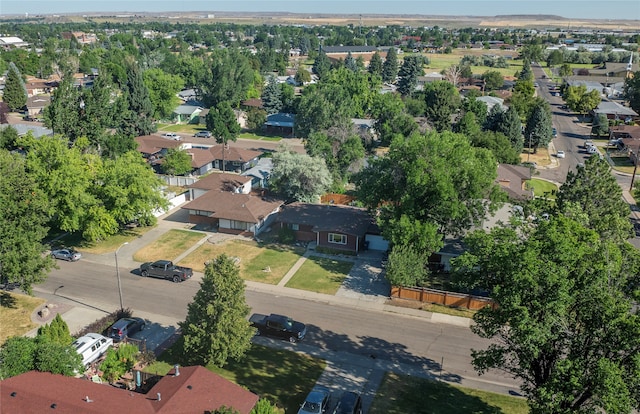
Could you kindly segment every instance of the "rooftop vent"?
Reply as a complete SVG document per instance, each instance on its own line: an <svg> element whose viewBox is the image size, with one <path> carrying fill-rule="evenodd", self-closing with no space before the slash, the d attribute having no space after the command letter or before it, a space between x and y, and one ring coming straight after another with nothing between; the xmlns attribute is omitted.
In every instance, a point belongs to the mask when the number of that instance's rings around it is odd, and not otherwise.
<svg viewBox="0 0 640 414"><path fill-rule="evenodd" d="M10 396L13 397L15 397L17 394L15 391L13 392L11 392Z"/></svg>
<svg viewBox="0 0 640 414"><path fill-rule="evenodd" d="M161 401L161 393L158 392L157 395L157 401Z"/></svg>
<svg viewBox="0 0 640 414"><path fill-rule="evenodd" d="M55 409L57 408L57 404L53 403L54 404L51 404L50 408Z"/></svg>
<svg viewBox="0 0 640 414"><path fill-rule="evenodd" d="M180 375L179 369L179 365L177 364L175 365L174 366L174 371L175 369L174 376L176 377Z"/></svg>
<svg viewBox="0 0 640 414"><path fill-rule="evenodd" d="M192 390L193 387L190 385L189 386L188 384L187 389Z"/></svg>

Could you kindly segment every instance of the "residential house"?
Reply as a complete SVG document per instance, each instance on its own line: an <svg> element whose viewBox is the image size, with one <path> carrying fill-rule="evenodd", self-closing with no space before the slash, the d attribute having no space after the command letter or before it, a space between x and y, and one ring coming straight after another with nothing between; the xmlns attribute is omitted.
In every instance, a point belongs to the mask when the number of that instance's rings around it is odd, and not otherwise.
<svg viewBox="0 0 640 414"><path fill-rule="evenodd" d="M145 136L140 136L135 138L137 145L137 149L143 156L145 158L151 162L153 162L162 158L166 155L168 149L173 148L181 148L182 144L178 141L171 140L153 135L149 135Z"/></svg>
<svg viewBox="0 0 640 414"><path fill-rule="evenodd" d="M510 199L521 200L533 198L533 191L526 189L526 181L531 180L531 169L527 167L505 164L499 164L497 170L497 182L500 186L508 195Z"/></svg>
<svg viewBox="0 0 640 414"><path fill-rule="evenodd" d="M267 116L267 120L264 124L265 129L269 133L292 137L294 136L295 114L285 113L275 113Z"/></svg>
<svg viewBox="0 0 640 414"><path fill-rule="evenodd" d="M212 170L213 168L214 158L215 158L211 151L211 147L207 147L195 146L188 144L184 145L185 150L191 157L192 175L203 175Z"/></svg>
<svg viewBox="0 0 640 414"><path fill-rule="evenodd" d="M186 89L179 92L178 91L177 97L186 102L189 101L198 99L197 98L197 94L195 90L196 89Z"/></svg>
<svg viewBox="0 0 640 414"><path fill-rule="evenodd" d="M251 189L261 189L268 188L269 180L271 173L273 169L273 162L272 158L259 158L255 166L241 173L242 177L243 176L251 177Z"/></svg>
<svg viewBox="0 0 640 414"><path fill-rule="evenodd" d="M616 102L607 101L603 101L591 112L595 117L599 114L605 114L608 119L622 120L629 121L638 115L635 111Z"/></svg>
<svg viewBox="0 0 640 414"><path fill-rule="evenodd" d="M251 236L256 236L270 225L283 202L279 199L264 195L264 191L260 193L251 193L252 177L228 173L213 173L188 186L191 201L181 208L189 211L189 222L195 224L216 228L220 233L235 234L243 234Z"/></svg>
<svg viewBox="0 0 640 414"><path fill-rule="evenodd" d="M0 414L56 412L58 414L73 414L77 413L90 414L130 413L143 414L208 413L225 406L241 414L249 414L259 399L257 395L201 366L176 367L163 377L145 394L94 382L80 378L69 377L45 372L32 371L0 381L1 394L0 399Z"/></svg>
<svg viewBox="0 0 640 414"><path fill-rule="evenodd" d="M83 44L91 44L97 42L97 35L94 33L87 33L80 31L76 31L72 32L62 32L61 34L62 38L66 40L75 39L78 43Z"/></svg>
<svg viewBox="0 0 640 414"><path fill-rule="evenodd" d="M25 42L20 38L12 36L4 37L0 37L0 48L5 50L9 50L13 48L25 48L29 46L29 43Z"/></svg>
<svg viewBox="0 0 640 414"><path fill-rule="evenodd" d="M566 83L570 86L577 87L583 86L586 88L586 92L589 93L595 90L600 94L601 98L605 97L604 91L606 86L598 82L586 80L581 80L583 79L578 80L568 79Z"/></svg>
<svg viewBox="0 0 640 414"><path fill-rule="evenodd" d="M171 116L171 120L177 123L196 124L200 123L200 115L204 109L202 105L198 102L194 101L187 101L189 102L180 105L174 109Z"/></svg>
<svg viewBox="0 0 640 414"><path fill-rule="evenodd" d="M50 103L52 99L48 96L44 96L32 96L27 99L27 105L26 103L27 111L27 115L33 118L37 118L41 117L44 112L44 108L46 108Z"/></svg>
<svg viewBox="0 0 640 414"><path fill-rule="evenodd" d="M240 148L228 145L226 146L220 144L211 147L210 150L213 156L213 167L223 171L234 171L240 173L256 165L260 156L262 156L263 152L254 150ZM224 169L223 166L223 159L224 161Z"/></svg>
<svg viewBox="0 0 640 414"><path fill-rule="evenodd" d="M17 132L18 136L23 136L29 133L31 133L33 137L38 138L42 136L48 136L53 135L53 131L48 128L40 126L25 124L0 124L0 131L5 128L10 127L14 128Z"/></svg>
<svg viewBox="0 0 640 414"><path fill-rule="evenodd" d="M634 125L619 125L610 127L610 140L620 140L618 147L627 153L634 164L637 162L637 157L640 152L640 126Z"/></svg>
<svg viewBox="0 0 640 414"><path fill-rule="evenodd" d="M508 108L504 103L504 99L498 97L490 96L481 96L476 98L477 101L480 101L485 103L487 107L487 113L489 113L493 107L497 105L501 108L503 112L508 110Z"/></svg>
<svg viewBox="0 0 640 414"><path fill-rule="evenodd" d="M274 223L274 229L288 228L292 230L297 241L308 242L315 242L318 247L354 253L367 249L384 250L388 249L388 244L380 235L374 219L366 209L342 205L328 204L294 203L282 207Z"/></svg>

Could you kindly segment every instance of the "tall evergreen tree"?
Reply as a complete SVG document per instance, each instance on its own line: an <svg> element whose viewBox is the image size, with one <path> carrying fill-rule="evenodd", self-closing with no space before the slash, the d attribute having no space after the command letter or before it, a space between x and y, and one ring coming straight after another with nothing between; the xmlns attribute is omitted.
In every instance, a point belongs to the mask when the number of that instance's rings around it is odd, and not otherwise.
<svg viewBox="0 0 640 414"><path fill-rule="evenodd" d="M383 62L379 53L377 51L372 55L368 68L368 72L373 75L377 75L381 77L382 77L383 69Z"/></svg>
<svg viewBox="0 0 640 414"><path fill-rule="evenodd" d="M424 73L422 65L423 61L422 57L418 55L411 56L404 57L403 63L398 74L398 90L402 96L410 96L416 88L418 75L419 76L423 75Z"/></svg>
<svg viewBox="0 0 640 414"><path fill-rule="evenodd" d="M313 73L317 75L320 79L324 76L330 71L331 67L331 63L325 52L321 49L314 61L312 68Z"/></svg>
<svg viewBox="0 0 640 414"><path fill-rule="evenodd" d="M239 274L239 269L231 258L223 254L219 256L206 265L204 275L200 283L200 287L193 300L188 306L188 313L186 319L179 324L183 335L185 356L191 363L205 365L213 364L219 367L223 367L229 359L239 360L250 347L254 330L250 325L247 319L250 309L246 303L244 293L244 282Z"/></svg>
<svg viewBox="0 0 640 414"><path fill-rule="evenodd" d="M437 131L445 131L451 129L451 117L459 107L461 102L460 96L457 90L452 84L447 81L436 81L425 85L425 101L427 106L426 115L429 120Z"/></svg>
<svg viewBox="0 0 640 414"><path fill-rule="evenodd" d="M157 130L152 117L153 111L153 105L150 99L149 92L144 82L143 76L139 66L135 63L129 63L127 70L127 83L125 92L127 100L128 107L120 129L127 135L135 137L137 136L148 135Z"/></svg>
<svg viewBox="0 0 640 414"><path fill-rule="evenodd" d="M81 92L73 85L73 81L71 77L65 77L53 93L51 104L46 107L44 111L44 115L45 125L52 129L54 133L65 137L72 143L82 135L83 127L81 120L82 101Z"/></svg>
<svg viewBox="0 0 640 414"><path fill-rule="evenodd" d="M540 146L546 147L552 138L552 126L550 110L547 102L539 102L533 109L527 120L525 131L525 143L535 154Z"/></svg>
<svg viewBox="0 0 640 414"><path fill-rule="evenodd" d="M382 74L382 78L383 82L390 83L395 83L398 72L398 62L396 49L392 46L387 53L383 66Z"/></svg>
<svg viewBox="0 0 640 414"><path fill-rule="evenodd" d="M345 59L344 64L346 68L354 72L358 72L360 69L357 62L356 61L352 55L350 51Z"/></svg>
<svg viewBox="0 0 640 414"><path fill-rule="evenodd" d="M222 160L222 171L226 170L225 152L229 141L236 141L241 128L237 121L235 114L233 110L228 102L220 102L217 107L211 108L206 118L207 129L211 131L217 143L222 144L222 151L223 155Z"/></svg>
<svg viewBox="0 0 640 414"><path fill-rule="evenodd" d="M521 154L524 144L524 138L522 132L522 123L516 109L511 106L507 111L502 113L494 131L504 134L509 140L514 150Z"/></svg>
<svg viewBox="0 0 640 414"><path fill-rule="evenodd" d="M27 101L27 91L20 71L14 63L10 61L5 84L2 99L12 111L23 109L26 105Z"/></svg>
<svg viewBox="0 0 640 414"><path fill-rule="evenodd" d="M282 91L276 80L275 76L270 76L264 89L261 96L262 101L262 105L265 110L268 114L272 114L280 112L283 104L282 101Z"/></svg>

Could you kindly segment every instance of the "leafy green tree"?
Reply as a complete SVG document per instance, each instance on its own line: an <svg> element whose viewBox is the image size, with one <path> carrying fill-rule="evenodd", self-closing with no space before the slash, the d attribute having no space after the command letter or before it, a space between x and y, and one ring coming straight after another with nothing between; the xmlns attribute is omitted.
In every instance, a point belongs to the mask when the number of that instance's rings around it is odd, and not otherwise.
<svg viewBox="0 0 640 414"><path fill-rule="evenodd" d="M463 116L457 123L454 128L455 132L462 134L466 136L471 139L476 136L481 132L481 128L473 112L466 112Z"/></svg>
<svg viewBox="0 0 640 414"><path fill-rule="evenodd" d="M222 406L213 411L213 414L237 414L240 412L230 407Z"/></svg>
<svg viewBox="0 0 640 414"><path fill-rule="evenodd" d="M211 107L215 107L222 102L229 102L234 108L245 98L248 90L253 80L253 70L246 55L237 48L217 50L211 57L212 61L210 71L205 78L203 82L203 96L205 104Z"/></svg>
<svg viewBox="0 0 640 414"><path fill-rule="evenodd" d="M535 90L535 88L532 80L526 79L518 79L515 84L513 93L510 99L511 106L515 108L521 118L526 119L528 115L531 111L531 107Z"/></svg>
<svg viewBox="0 0 640 414"><path fill-rule="evenodd" d="M18 336L14 336L7 339L4 344L0 347L0 380L23 374L34 369L34 359L37 346L35 338L31 338Z"/></svg>
<svg viewBox="0 0 640 414"><path fill-rule="evenodd" d="M632 246L601 240L595 232L561 215L531 226L494 228L490 233L476 231L464 239L469 251L454 261L454 267L467 287L478 286L489 290L499 306L482 308L474 317L473 333L492 341L486 349L472 351L473 367L481 374L491 369L498 369L508 373L521 381L521 387L533 413L577 413L607 412L628 413L639 407L640 371L640 320L633 306L632 286L637 286L638 254Z"/></svg>
<svg viewBox="0 0 640 414"><path fill-rule="evenodd" d="M478 133L471 136L471 142L474 147L489 149L499 163L511 164L516 165L520 163L520 151L517 151L512 145L508 138L503 134L499 132L489 131L481 131Z"/></svg>
<svg viewBox="0 0 640 414"><path fill-rule="evenodd" d="M38 336L47 340L51 342L63 345L70 345L73 341L72 337L67 324L58 313L55 317L50 324L46 324L41 326L38 330Z"/></svg>
<svg viewBox="0 0 640 414"><path fill-rule="evenodd" d="M254 407L249 414L276 414L279 412L277 406L269 401L269 400L264 398L260 398Z"/></svg>
<svg viewBox="0 0 640 414"><path fill-rule="evenodd" d="M622 199L622 190L611 173L611 169L608 163L598 157L591 157L585 161L584 168L578 168L576 172L570 171L565 182L559 189L556 201L560 211L576 220L580 221L582 225L595 231L604 239L619 241L626 241L631 235L632 226L628 218L630 213L629 205Z"/></svg>
<svg viewBox="0 0 640 414"><path fill-rule="evenodd" d="M534 107L529 117L528 117L525 129L525 143L535 154L539 146L546 147L552 138L552 128L551 115L548 103L542 102Z"/></svg>
<svg viewBox="0 0 640 414"><path fill-rule="evenodd" d="M262 100L262 105L268 115L280 112L283 104L282 101L282 92L274 76L270 76L264 89L263 90L261 98Z"/></svg>
<svg viewBox="0 0 640 414"><path fill-rule="evenodd" d="M521 153L524 145L524 138L522 134L522 123L516 109L511 106L506 112L502 113L494 131L502 134L506 136L515 152L519 154Z"/></svg>
<svg viewBox="0 0 640 414"><path fill-rule="evenodd" d="M451 117L460 106L461 102L460 96L456 88L450 83L446 81L436 81L426 85L424 90L425 96L425 101L427 106L426 115L428 119L437 131L441 132L451 129Z"/></svg>
<svg viewBox="0 0 640 414"><path fill-rule="evenodd" d="M73 85L73 81L71 77L67 77L62 80L59 87L53 92L51 104L46 107L44 111L44 121L45 125L52 129L55 134L59 134L67 138L69 141L74 142L82 135L82 125L80 121L80 117L82 97L78 88Z"/></svg>
<svg viewBox="0 0 640 414"><path fill-rule="evenodd" d="M81 127L81 131L79 135L87 136L93 147L97 149L99 153L104 154L110 153L105 147L111 133L106 130L119 127L122 112L118 106L125 101L121 99L112 100L112 94L117 93L117 89L112 83L108 74L103 74L96 79L92 88L85 90L81 98L84 106L80 113L79 122Z"/></svg>
<svg viewBox="0 0 640 414"><path fill-rule="evenodd" d="M132 369L136 361L136 355L139 354L139 350L137 346L132 344L120 344L117 349L113 348L109 349L104 360L100 365L100 369L107 380L112 383L118 380L124 374Z"/></svg>
<svg viewBox="0 0 640 414"><path fill-rule="evenodd" d="M183 334L185 355L190 362L205 365L213 364L219 367L224 366L228 359L239 360L250 347L254 330L250 325L247 319L250 309L246 303L244 293L244 282L239 274L239 269L231 258L223 254L219 256L206 265L205 272L198 291L193 300L189 305L187 317L180 325Z"/></svg>
<svg viewBox="0 0 640 414"><path fill-rule="evenodd" d="M598 113L593 119L591 134L598 137L603 136L609 136L609 121L606 114L602 113Z"/></svg>
<svg viewBox="0 0 640 414"><path fill-rule="evenodd" d="M3 149L12 150L16 148L17 141L19 136L17 130L13 127L8 125L4 128L0 129L0 148Z"/></svg>
<svg viewBox="0 0 640 414"><path fill-rule="evenodd" d="M328 57L325 52L321 50L318 55L315 59L312 68L313 73L317 75L321 79L330 71L331 67L331 63Z"/></svg>
<svg viewBox="0 0 640 414"><path fill-rule="evenodd" d="M355 181L358 198L369 209L380 209L380 220L383 234L393 220L398 220L404 215L411 219L426 223L432 223L437 229L439 234L457 234L483 220L487 212L491 208L489 200L499 201L500 193L495 181L497 170L495 159L489 150L472 147L467 137L449 132L431 132L424 135L415 134L404 139L397 139L393 141L387 154L383 157L370 160L369 165L357 175Z"/></svg>
<svg viewBox="0 0 640 414"><path fill-rule="evenodd" d="M206 117L206 122L207 128L215 138L216 142L223 145L222 171L226 171L226 164L224 156L224 151L227 147L229 141L235 142L240 132L240 126L237 121L236 115L228 102L220 102L216 107L212 107Z"/></svg>
<svg viewBox="0 0 640 414"><path fill-rule="evenodd" d="M566 63L563 63L559 70L559 75L562 77L570 76L573 75L573 71L570 64Z"/></svg>
<svg viewBox="0 0 640 414"><path fill-rule="evenodd" d="M470 112L474 114L478 124L483 126L487 118L488 112L487 105L482 101L478 100L474 97L466 97L462 102L462 108L465 113ZM498 107L499 109L499 105L493 105Z"/></svg>
<svg viewBox="0 0 640 414"><path fill-rule="evenodd" d="M482 75L482 79L484 83L485 90L496 90L502 88L504 83L504 79L501 73L497 71L493 70L489 70Z"/></svg>
<svg viewBox="0 0 640 414"><path fill-rule="evenodd" d="M129 63L127 69L127 79L125 95L128 106L119 129L125 135L136 137L150 134L156 130L153 118L153 114L154 108L151 100L149 91L144 82L143 76L140 69L136 63Z"/></svg>
<svg viewBox="0 0 640 414"><path fill-rule="evenodd" d="M601 100L599 90L594 90L587 92L586 85L580 85L576 86L568 86L564 91L563 98L568 106L571 110L579 113L586 114L597 107Z"/></svg>
<svg viewBox="0 0 640 414"><path fill-rule="evenodd" d="M381 57L379 53L376 51L372 56L370 62L369 61L368 72L371 74L376 75L380 77L382 77L383 69L383 62Z"/></svg>
<svg viewBox="0 0 640 414"><path fill-rule="evenodd" d="M144 83L149 93L149 98L153 107L153 117L156 119L168 119L171 115L173 111L179 104L181 100L177 97L177 93L182 90L184 86L184 82L181 77L164 72L162 69L156 68L143 71L143 77Z"/></svg>
<svg viewBox="0 0 640 414"><path fill-rule="evenodd" d="M252 108L247 111L247 127L248 129L256 131L261 129L266 121L267 117L266 111L256 108Z"/></svg>
<svg viewBox="0 0 640 414"><path fill-rule="evenodd" d="M0 149L0 205L4 206L0 210L0 276L8 282L21 284L21 289L27 293L31 293L33 284L42 283L53 266L53 260L45 255L46 250L43 241L49 231L46 225L50 217L42 213L49 208L47 195L43 192L34 177L29 174L26 168L24 159L21 155L13 154L4 149Z"/></svg>
<svg viewBox="0 0 640 414"><path fill-rule="evenodd" d="M5 86L2 97L3 100L13 112L22 109L26 106L27 100L27 92L22 75L16 65L12 62L10 62L5 82Z"/></svg>
<svg viewBox="0 0 640 414"><path fill-rule="evenodd" d="M397 52L395 47L391 47L388 51L383 65L382 74L382 78L383 82L390 83L395 83L398 72L399 65L397 56Z"/></svg>
<svg viewBox="0 0 640 414"><path fill-rule="evenodd" d="M625 80L623 89L625 98L628 101L631 108L638 113L640 113L640 71L636 71L632 77L627 77Z"/></svg>
<svg viewBox="0 0 640 414"><path fill-rule="evenodd" d="M398 92L404 96L408 96L412 94L417 85L417 77L424 75L423 64L423 58L419 55L412 55L404 58L403 63L398 73Z"/></svg>
<svg viewBox="0 0 640 414"><path fill-rule="evenodd" d="M311 76L310 72L306 69L300 67L297 71L294 79L298 85L303 85L309 83L311 80Z"/></svg>
<svg viewBox="0 0 640 414"><path fill-rule="evenodd" d="M76 352L75 348L70 345L66 345L56 342L49 341L47 338L37 337L36 340L37 345L34 356L34 369L43 372L49 372L54 374L58 374L66 376L75 376L77 372L83 371L82 360L82 356Z"/></svg>
<svg viewBox="0 0 640 414"><path fill-rule="evenodd" d="M553 67L558 66L563 64L564 60L564 59L563 55L561 51L556 49L556 50L551 51L548 56L546 62L548 67Z"/></svg>
<svg viewBox="0 0 640 414"><path fill-rule="evenodd" d="M423 251L419 251L410 245L395 245L391 250L386 268L386 278L392 286L414 287L420 285L428 276L428 271L425 265L428 259Z"/></svg>
<svg viewBox="0 0 640 414"><path fill-rule="evenodd" d="M322 194L326 193L331 186L333 181L331 174L324 160L318 157L311 157L306 154L300 154L290 151L285 148L280 148L273 156L273 168L270 181L270 184L277 193L281 194L288 200L292 201L313 202L317 202Z"/></svg>
<svg viewBox="0 0 640 414"><path fill-rule="evenodd" d="M348 110L347 106L350 101L346 91L338 85L333 85L322 87L307 87L301 98L296 115L295 124L296 135L302 137L307 137L311 132L325 130L337 121L337 118L349 118Z"/></svg>
<svg viewBox="0 0 640 414"><path fill-rule="evenodd" d="M182 175L190 172L193 168L191 164L192 159L189 153L182 149L171 148L168 151L166 156L163 161L162 169L165 174L174 175Z"/></svg>

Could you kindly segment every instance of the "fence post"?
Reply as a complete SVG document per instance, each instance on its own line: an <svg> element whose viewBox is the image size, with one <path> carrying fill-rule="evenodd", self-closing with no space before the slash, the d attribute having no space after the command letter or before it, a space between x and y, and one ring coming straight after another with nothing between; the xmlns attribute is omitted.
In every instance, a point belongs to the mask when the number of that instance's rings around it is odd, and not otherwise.
<svg viewBox="0 0 640 414"><path fill-rule="evenodd" d="M467 303L467 309L470 309L471 307L471 299L472 299L471 295L468 295L467 298L468 298Z"/></svg>

